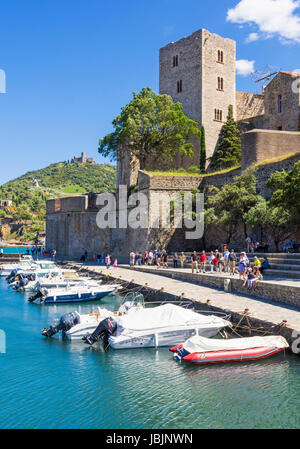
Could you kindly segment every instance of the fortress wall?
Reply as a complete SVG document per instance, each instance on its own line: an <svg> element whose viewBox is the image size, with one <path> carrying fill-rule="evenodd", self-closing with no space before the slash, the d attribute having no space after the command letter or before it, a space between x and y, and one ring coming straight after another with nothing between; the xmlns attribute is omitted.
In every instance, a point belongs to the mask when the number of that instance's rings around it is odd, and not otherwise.
<svg viewBox="0 0 300 449"><path fill-rule="evenodd" d="M88 257L91 259L94 253L104 252L109 250L111 238L111 229L98 229L96 221L97 212L70 212L68 213L63 213L47 214L46 231L46 246L51 249L56 249L58 258L72 258L79 259L86 249L88 252Z"/></svg>
<svg viewBox="0 0 300 449"><path fill-rule="evenodd" d="M244 169L253 163L290 154L291 153L300 152L300 132L279 131L255 129L254 130L247 132L242 135L242 168Z"/></svg>
<svg viewBox="0 0 300 449"><path fill-rule="evenodd" d="M202 250L203 240L185 240L185 233L183 229L114 229L98 229L96 221L97 211L94 207L98 195L89 196L85 196L82 204L86 204L89 199L88 207L84 211L74 210L74 206L79 204L72 202L72 197L65 202L64 209L68 203L72 209L67 211L55 210L55 206L60 205L60 199L47 201L46 244L50 249L56 249L59 258L74 258L78 260L86 249L90 258L100 252L109 252L121 262L128 262L128 254L132 251L141 251L167 248L170 251ZM147 194L149 202L149 212L157 205L157 192L170 196L177 191L208 187L213 185L219 188L233 181L234 177L241 173L241 169L235 169L230 172L202 177L174 176L160 176L152 175L139 171L139 187L140 191ZM256 172L258 193L266 197L270 194L265 185L271 174L278 170L284 169L288 171L292 169L296 161L300 160L300 153L280 161L258 166ZM221 226L209 226L205 233L205 243L207 248L219 246L225 242L227 237L225 228ZM245 247L244 229L241 225L230 246L237 249Z"/></svg>
<svg viewBox="0 0 300 449"><path fill-rule="evenodd" d="M237 121L244 121L250 118L262 115L264 114L264 95L257 94L245 92L237 91L236 94L236 103L237 117Z"/></svg>

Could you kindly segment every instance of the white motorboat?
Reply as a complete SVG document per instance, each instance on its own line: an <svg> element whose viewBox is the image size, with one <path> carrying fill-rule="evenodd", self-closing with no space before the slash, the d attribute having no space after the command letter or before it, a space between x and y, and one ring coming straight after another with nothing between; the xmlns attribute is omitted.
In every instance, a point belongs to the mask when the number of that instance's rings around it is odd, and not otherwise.
<svg viewBox="0 0 300 449"><path fill-rule="evenodd" d="M67 269L55 266L55 265L49 267L51 268L39 268L39 266L32 266L29 268L20 268L12 270L7 277L8 282L11 284L14 282L20 280L17 278L21 275L22 278L27 277L33 275L37 278L51 278L59 276L63 276L64 277L68 275L76 273L76 270Z"/></svg>
<svg viewBox="0 0 300 449"><path fill-rule="evenodd" d="M50 326L49 329L42 329L42 335L45 336L50 337L61 331L62 335L73 341L82 341L84 336L88 333L93 333L98 326L100 322L109 317L113 317L116 318L126 314L133 313L144 307L144 300L143 295L130 293L125 296L121 305L117 311L113 312L105 308L98 308L98 312L87 314L80 314L76 312L63 315L55 326Z"/></svg>
<svg viewBox="0 0 300 449"><path fill-rule="evenodd" d="M15 263L8 264L4 264L0 265L0 277L7 277L12 271L13 270L29 269L33 266L34 262L32 256L28 255L23 255L25 256L21 256L20 261Z"/></svg>
<svg viewBox="0 0 300 449"><path fill-rule="evenodd" d="M12 287L17 291L26 292L37 292L41 289L45 289L64 288L73 287L81 285L86 285L98 287L103 281L96 281L88 278L82 277L66 278L61 275L50 278L45 277L41 277L36 280L30 281L24 285L24 283L17 281L10 285Z"/></svg>
<svg viewBox="0 0 300 449"><path fill-rule="evenodd" d="M93 335L87 335L85 339L87 343L91 345L98 341L100 335L107 339L109 346L116 349L169 346L174 346L186 340L194 335L200 335L208 338L214 336L223 328L232 325L228 320L212 314L208 315L203 314L172 304L165 304L154 308L137 310L136 313L107 319L100 323Z"/></svg>
<svg viewBox="0 0 300 449"><path fill-rule="evenodd" d="M51 304L81 302L95 301L100 299L111 294L117 294L119 287L118 285L98 285L94 286L86 285L79 285L75 286L62 288L40 289L36 295L30 297L28 302L34 302L38 303Z"/></svg>

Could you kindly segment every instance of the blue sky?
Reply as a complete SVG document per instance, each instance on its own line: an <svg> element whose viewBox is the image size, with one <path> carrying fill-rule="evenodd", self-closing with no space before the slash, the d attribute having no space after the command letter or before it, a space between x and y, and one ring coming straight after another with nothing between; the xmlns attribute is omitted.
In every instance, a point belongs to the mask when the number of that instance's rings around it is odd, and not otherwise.
<svg viewBox="0 0 300 449"><path fill-rule="evenodd" d="M130 99L132 92L149 86L158 92L158 49L171 41L175 41L201 28L237 40L237 59L247 61L240 65L245 74L236 76L238 90L255 91L259 89L248 73L252 63L255 69L263 69L268 63L276 69L295 70L300 66L299 56L300 44L300 13L299 0L188 0L184 2L177 0L114 0L12 0L1 3L0 26L0 68L6 72L6 94L0 94L0 184L18 176L29 170L41 168L58 161L68 160L84 151L99 163L104 161L97 152L98 139L112 130L111 123L120 110Z"/></svg>

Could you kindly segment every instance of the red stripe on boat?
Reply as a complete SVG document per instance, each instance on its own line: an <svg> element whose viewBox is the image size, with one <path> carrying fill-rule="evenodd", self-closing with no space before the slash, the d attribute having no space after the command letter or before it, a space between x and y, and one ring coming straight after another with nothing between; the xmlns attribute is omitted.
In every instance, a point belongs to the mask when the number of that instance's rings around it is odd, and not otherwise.
<svg viewBox="0 0 300 449"><path fill-rule="evenodd" d="M222 363L231 362L236 362L257 360L265 358L283 351L285 348L273 348L262 347L258 348L255 348L239 350L231 350L215 351L203 353L193 353L188 355L183 358L183 360L189 363L196 364Z"/></svg>

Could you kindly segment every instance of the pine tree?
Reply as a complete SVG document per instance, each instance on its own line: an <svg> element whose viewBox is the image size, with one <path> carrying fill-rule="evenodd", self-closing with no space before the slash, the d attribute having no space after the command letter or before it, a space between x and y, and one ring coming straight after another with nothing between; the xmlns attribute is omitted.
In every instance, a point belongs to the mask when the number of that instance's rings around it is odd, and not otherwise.
<svg viewBox="0 0 300 449"><path fill-rule="evenodd" d="M205 172L206 164L206 152L205 133L205 129L203 125L201 128L201 142L200 161L200 170L203 174Z"/></svg>
<svg viewBox="0 0 300 449"><path fill-rule="evenodd" d="M237 123L233 117L233 108L231 104L228 109L228 114L226 123L223 126L221 130L220 137L216 152L214 154L211 159L211 168L216 169L227 168L235 166L241 163L241 142L240 133L238 129Z"/></svg>

